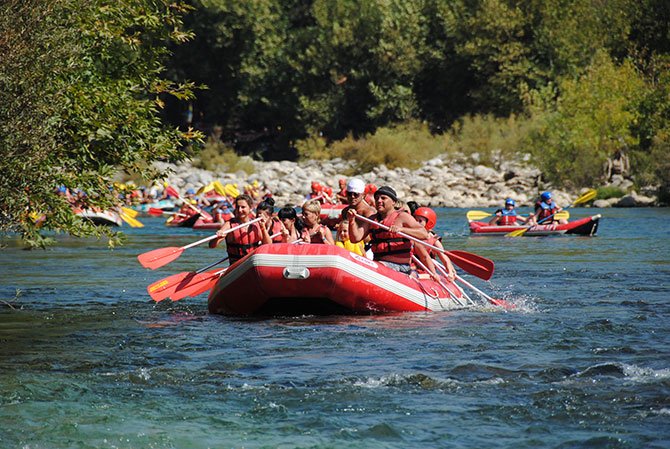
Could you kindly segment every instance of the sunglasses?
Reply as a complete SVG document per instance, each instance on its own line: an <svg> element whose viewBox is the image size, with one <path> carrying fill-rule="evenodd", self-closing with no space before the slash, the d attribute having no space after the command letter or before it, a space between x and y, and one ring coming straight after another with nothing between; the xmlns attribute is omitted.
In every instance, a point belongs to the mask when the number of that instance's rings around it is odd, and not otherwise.
<svg viewBox="0 0 670 449"><path fill-rule="evenodd" d="M351 192L347 192L347 196L349 196L358 197L362 195L362 193Z"/></svg>

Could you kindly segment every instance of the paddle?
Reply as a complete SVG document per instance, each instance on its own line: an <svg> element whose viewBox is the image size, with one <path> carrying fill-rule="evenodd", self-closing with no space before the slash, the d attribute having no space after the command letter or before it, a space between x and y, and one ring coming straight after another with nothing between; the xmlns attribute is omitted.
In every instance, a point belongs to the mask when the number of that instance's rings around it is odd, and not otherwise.
<svg viewBox="0 0 670 449"><path fill-rule="evenodd" d="M466 214L468 221L480 221L486 218L493 216L493 214L482 211L468 211ZM570 217L569 211L563 210L554 215L556 219L564 219L568 220Z"/></svg>
<svg viewBox="0 0 670 449"><path fill-rule="evenodd" d="M132 218L136 218L138 214L138 211L135 210L127 207L123 207L122 205L121 209L126 215Z"/></svg>
<svg viewBox="0 0 670 449"><path fill-rule="evenodd" d="M592 200L596 197L597 193L596 189L591 189L586 192L580 196L571 204L567 206L564 210L574 206L588 202ZM530 226L509 233L504 236L509 237L514 237L523 236L527 231L534 226ZM558 214L553 214L547 217L546 217L537 223L540 224Z"/></svg>
<svg viewBox="0 0 670 449"><path fill-rule="evenodd" d="M154 216L169 215L187 216L184 214L180 214L180 213L164 211L164 210L157 208L152 207L148 209L147 213Z"/></svg>
<svg viewBox="0 0 670 449"><path fill-rule="evenodd" d="M190 244L180 247L171 247L161 248L144 253L137 256L138 260L142 266L146 268L155 269L163 266L177 259L185 250L203 243L220 237L219 235L215 234ZM233 231L250 225L263 219L260 217L250 221L228 229L221 237Z"/></svg>
<svg viewBox="0 0 670 449"><path fill-rule="evenodd" d="M182 272L156 282L146 288L151 297L157 302L169 297L174 301L180 300L188 296L196 296L212 288L219 278L227 269L207 271L211 268L229 259L229 255L217 261L194 272ZM280 232L270 236L271 239L280 235Z"/></svg>
<svg viewBox="0 0 670 449"><path fill-rule="evenodd" d="M514 309L517 307L515 305L504 300L500 299L493 298L471 284L459 276L455 276L457 280L477 293L486 299L492 304L509 310Z"/></svg>
<svg viewBox="0 0 670 449"><path fill-rule="evenodd" d="M454 302L461 306L465 306L466 305L457 297L451 291L438 276L433 279L450 295L450 296ZM412 258L425 272L429 273L429 271L425 264L422 263L419 258L412 254ZM445 276L448 275L443 271L442 271Z"/></svg>
<svg viewBox="0 0 670 449"><path fill-rule="evenodd" d="M125 214L126 213L122 210L119 214L120 218L125 222L132 227L136 228L140 228L144 226L140 221Z"/></svg>
<svg viewBox="0 0 670 449"><path fill-rule="evenodd" d="M436 251L441 252L449 256L453 263L461 268L465 271L484 280L488 280L492 277L494 270L494 261L468 252L455 250L451 251L447 251L399 231L397 234L407 239L423 245ZM358 214L355 214L356 217L371 224L386 230L390 230L387 226Z"/></svg>

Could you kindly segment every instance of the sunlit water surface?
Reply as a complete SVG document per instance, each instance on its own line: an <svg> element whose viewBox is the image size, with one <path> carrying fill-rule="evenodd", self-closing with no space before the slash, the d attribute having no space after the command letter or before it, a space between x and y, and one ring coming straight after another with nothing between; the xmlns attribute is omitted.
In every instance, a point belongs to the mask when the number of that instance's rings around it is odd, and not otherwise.
<svg viewBox="0 0 670 449"><path fill-rule="evenodd" d="M292 317L245 319L208 315L205 296L155 305L146 294L146 284L171 274L199 268L221 257L222 251L198 247L187 251L178 260L154 272L142 268L133 256L154 248L184 245L210 234L186 229L167 229L159 219L138 217L147 225L141 229L126 228L128 245L109 251L104 242L58 237L58 246L46 251L23 251L10 239L0 256L0 448L616 448L669 448L670 444L670 213L669 209L574 209L573 217L599 212L604 215L598 237L501 238L468 236L463 209L441 209L438 227L448 248L466 250L496 260L496 274L490 283L467 277L480 288L517 305L516 311L503 312L486 307L467 312L402 314L381 316Z"/></svg>

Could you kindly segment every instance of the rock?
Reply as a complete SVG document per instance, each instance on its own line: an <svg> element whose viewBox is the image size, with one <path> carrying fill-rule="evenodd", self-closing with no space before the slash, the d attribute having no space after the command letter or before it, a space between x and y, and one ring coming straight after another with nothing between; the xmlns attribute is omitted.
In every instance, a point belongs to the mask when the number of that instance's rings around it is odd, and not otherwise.
<svg viewBox="0 0 670 449"><path fill-rule="evenodd" d="M656 198L648 197L639 195L634 191L630 194L625 196L618 200L614 205L616 207L641 207L652 206L656 202Z"/></svg>

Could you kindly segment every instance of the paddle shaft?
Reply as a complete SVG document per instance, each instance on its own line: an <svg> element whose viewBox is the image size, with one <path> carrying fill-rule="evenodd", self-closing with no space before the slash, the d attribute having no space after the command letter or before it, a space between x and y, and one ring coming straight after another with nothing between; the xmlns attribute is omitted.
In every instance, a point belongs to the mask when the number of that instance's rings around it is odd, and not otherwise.
<svg viewBox="0 0 670 449"><path fill-rule="evenodd" d="M442 281L439 277L436 277L435 280L443 289L447 291L447 292L454 302L458 303L459 305L463 306L466 305L462 303L459 298L456 297L451 291ZM426 272L431 273L428 269L416 256L412 255L412 259Z"/></svg>
<svg viewBox="0 0 670 449"><path fill-rule="evenodd" d="M189 244L181 248L184 250L208 241L225 236L229 233L236 230L250 225L261 220L263 218L259 217L258 218L231 228L226 231L223 236L220 236L217 234L207 237L199 241Z"/></svg>
<svg viewBox="0 0 670 449"><path fill-rule="evenodd" d="M220 260L209 265L205 267L199 269L194 272L194 274L199 274L229 259L229 255L224 258L220 259ZM269 236L272 239L281 235L281 232Z"/></svg>
<svg viewBox="0 0 670 449"><path fill-rule="evenodd" d="M397 234L403 237L432 249L438 252L445 254L451 258L459 260L470 265L476 266L480 269L486 271L490 271L481 265L476 263L450 251L445 250L436 246L430 244L420 239L416 238L404 233L399 231ZM358 214L355 214L356 218L358 218L362 220L386 230L389 230L390 228L376 221L370 219ZM481 256L476 256L482 259ZM490 270L491 274L492 275L492 270ZM489 279L491 276L490 276L486 279ZM464 269L466 268L460 267Z"/></svg>

